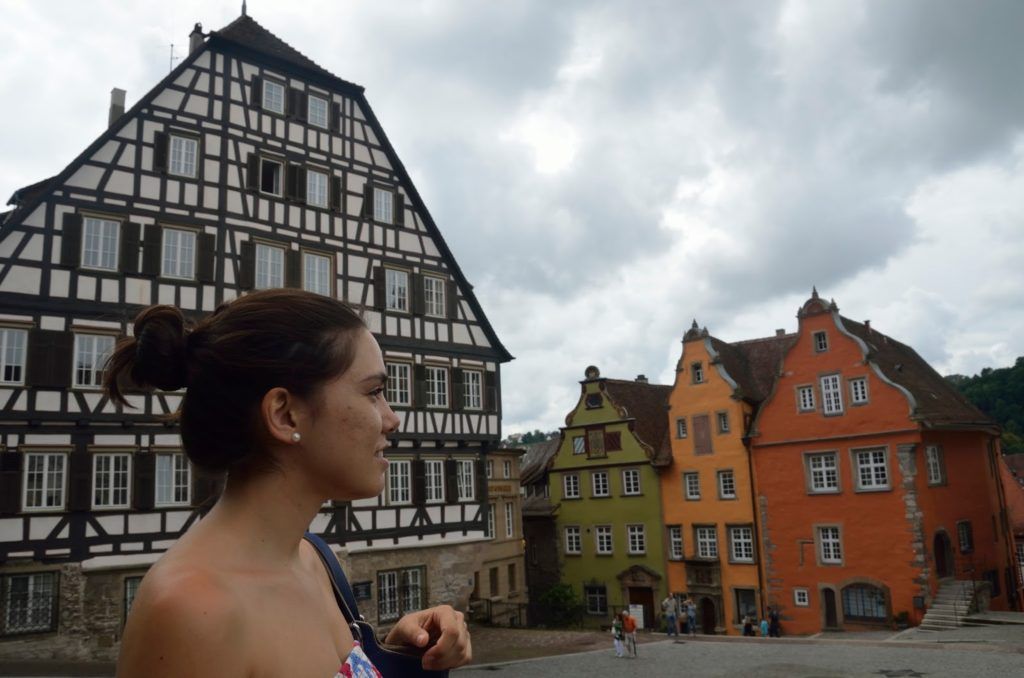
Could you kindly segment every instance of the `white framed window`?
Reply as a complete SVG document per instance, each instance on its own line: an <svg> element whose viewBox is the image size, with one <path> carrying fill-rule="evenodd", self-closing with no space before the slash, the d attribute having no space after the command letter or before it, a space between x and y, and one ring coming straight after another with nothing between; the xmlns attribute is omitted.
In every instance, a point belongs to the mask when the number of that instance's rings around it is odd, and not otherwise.
<svg viewBox="0 0 1024 678"><path fill-rule="evenodd" d="M387 268L385 271L385 285L386 309L395 311L408 312L409 308L409 277L408 272L402 270Z"/></svg>
<svg viewBox="0 0 1024 678"><path fill-rule="evenodd" d="M821 562L825 564L842 564L842 552L840 532L839 528L834 526L818 527L819 550Z"/></svg>
<svg viewBox="0 0 1024 678"><path fill-rule="evenodd" d="M945 483L945 471L941 448L935 445L929 445L925 447L925 456L927 471L927 480L929 485L937 485Z"/></svg>
<svg viewBox="0 0 1024 678"><path fill-rule="evenodd" d="M394 202L393 191L378 187L373 187L373 208L374 220L380 222L389 224L393 223L393 210Z"/></svg>
<svg viewBox="0 0 1024 678"><path fill-rule="evenodd" d="M805 607L809 606L809 591L805 588L794 588L794 603L796 606Z"/></svg>
<svg viewBox="0 0 1024 678"><path fill-rule="evenodd" d="M311 252L306 251L302 252L303 267L303 288L308 291L327 296L332 296L331 285L331 260L329 256Z"/></svg>
<svg viewBox="0 0 1024 678"><path fill-rule="evenodd" d="M838 472L838 454L833 452L808 454L806 457L810 491L814 493L834 493L839 491Z"/></svg>
<svg viewBox="0 0 1024 678"><path fill-rule="evenodd" d="M826 331L818 331L813 334L814 348L816 352L823 352L828 350L828 337Z"/></svg>
<svg viewBox="0 0 1024 678"><path fill-rule="evenodd" d="M514 504L511 502L505 502L505 533L507 538L510 538L514 536L515 527L514 514Z"/></svg>
<svg viewBox="0 0 1024 678"><path fill-rule="evenodd" d="M717 473L718 479L719 499L736 499L736 491L734 473L732 470L722 470Z"/></svg>
<svg viewBox="0 0 1024 678"><path fill-rule="evenodd" d="M435 317L446 317L446 305L445 290L446 284L444 279L436 276L424 275L423 280L424 302L424 311L426 316Z"/></svg>
<svg viewBox="0 0 1024 678"><path fill-rule="evenodd" d="M397 571L378 572L378 618L384 620L397 619L400 615L399 610L398 579L399 573Z"/></svg>
<svg viewBox="0 0 1024 678"><path fill-rule="evenodd" d="M584 585L584 590L587 614L596 615L607 615L607 591L605 585Z"/></svg>
<svg viewBox="0 0 1024 678"><path fill-rule="evenodd" d="M843 414L842 392L839 375L827 375L820 378L820 385L822 394L823 410L825 415Z"/></svg>
<svg viewBox="0 0 1024 678"><path fill-rule="evenodd" d="M102 384L103 368L114 347L115 337L108 335L79 334L75 333L75 358L74 387L99 388Z"/></svg>
<svg viewBox="0 0 1024 678"><path fill-rule="evenodd" d="M185 453L158 453L155 457L155 506L189 505L191 499L190 495L191 481L191 469Z"/></svg>
<svg viewBox="0 0 1024 678"><path fill-rule="evenodd" d="M327 99L309 93L307 100L307 119L309 124L320 127L325 129L329 127L329 104Z"/></svg>
<svg viewBox="0 0 1024 678"><path fill-rule="evenodd" d="M496 530L495 526L496 518L496 504L493 503L488 504L486 533L485 536L492 539L495 535Z"/></svg>
<svg viewBox="0 0 1024 678"><path fill-rule="evenodd" d="M691 369L692 383L703 383L705 380L703 366L701 362L695 362L691 364Z"/></svg>
<svg viewBox="0 0 1024 678"><path fill-rule="evenodd" d="M401 614L417 611L423 608L423 568L417 567L402 569L400 575Z"/></svg>
<svg viewBox="0 0 1024 678"><path fill-rule="evenodd" d="M718 427L718 433L728 433L730 430L730 426L729 417L727 412L717 412L716 416Z"/></svg>
<svg viewBox="0 0 1024 678"><path fill-rule="evenodd" d="M93 494L92 509L118 508L127 508L129 503L131 468L131 454L125 453L98 453L93 455L93 476L92 480Z"/></svg>
<svg viewBox="0 0 1024 678"><path fill-rule="evenodd" d="M592 497L606 497L610 496L610 489L607 471L596 471L591 473L592 487Z"/></svg>
<svg viewBox="0 0 1024 678"><path fill-rule="evenodd" d="M584 436L573 436L572 440L573 444L573 455L580 455L585 454L586 450L586 444Z"/></svg>
<svg viewBox="0 0 1024 678"><path fill-rule="evenodd" d="M457 461L457 488L459 501L470 501L474 499L476 495L475 490L475 463L473 460L461 459Z"/></svg>
<svg viewBox="0 0 1024 678"><path fill-rule="evenodd" d="M267 289L284 287L284 265L285 251L283 247L272 246L258 241L255 245L255 289Z"/></svg>
<svg viewBox="0 0 1024 678"><path fill-rule="evenodd" d="M276 82L270 80L264 79L262 85L262 109L280 114L284 114L284 100L285 90L284 86Z"/></svg>
<svg viewBox="0 0 1024 678"><path fill-rule="evenodd" d="M612 527L607 525L595 526L595 537L596 553L600 555L607 555L613 553L613 540Z"/></svg>
<svg viewBox="0 0 1024 678"><path fill-rule="evenodd" d="M306 175L306 203L311 206L324 207L328 207L328 175L323 172L311 170L307 170Z"/></svg>
<svg viewBox="0 0 1024 678"><path fill-rule="evenodd" d="M81 264L83 268L116 271L118 267L120 222L116 221L88 216L83 218Z"/></svg>
<svg viewBox="0 0 1024 678"><path fill-rule="evenodd" d="M676 434L677 438L683 439L688 437L687 420L681 417L676 419Z"/></svg>
<svg viewBox="0 0 1024 678"><path fill-rule="evenodd" d="M579 526L566 526L564 529L564 540L565 552L568 554L581 554L581 534Z"/></svg>
<svg viewBox="0 0 1024 678"><path fill-rule="evenodd" d="M425 366L427 407L436 408L444 408L448 407L448 369L444 367L430 366Z"/></svg>
<svg viewBox="0 0 1024 678"><path fill-rule="evenodd" d="M858 490L880 490L889 489L889 482L886 450L882 448L865 450L857 450L853 451Z"/></svg>
<svg viewBox="0 0 1024 678"><path fill-rule="evenodd" d="M677 525L668 527L669 545L669 558L675 560L681 560L684 556L683 544L682 527Z"/></svg>
<svg viewBox="0 0 1024 678"><path fill-rule="evenodd" d="M408 363L388 362L386 366L387 377L386 392L386 398L391 406L409 406L411 402L411 367Z"/></svg>
<svg viewBox="0 0 1024 678"><path fill-rule="evenodd" d="M482 397L482 390L483 376L481 371L475 370L463 370L463 405L465 409L475 410L479 410L483 408Z"/></svg>
<svg viewBox="0 0 1024 678"><path fill-rule="evenodd" d="M424 464L425 484L425 499L426 503L440 503L444 501L444 465L442 460L426 460Z"/></svg>
<svg viewBox="0 0 1024 678"><path fill-rule="evenodd" d="M814 411L815 407L815 403L814 390L812 386L806 385L797 387L798 410L802 412L810 411Z"/></svg>
<svg viewBox="0 0 1024 678"><path fill-rule="evenodd" d="M162 234L162 277L192 280L195 276L196 231L169 228L164 228Z"/></svg>
<svg viewBox="0 0 1024 678"><path fill-rule="evenodd" d="M401 505L410 504L412 500L411 493L411 463L407 460L391 460L387 470L388 504L393 505Z"/></svg>
<svg viewBox="0 0 1024 678"><path fill-rule="evenodd" d="M576 499L580 498L579 478L577 474L565 474L563 477L563 498L570 499Z"/></svg>
<svg viewBox="0 0 1024 678"><path fill-rule="evenodd" d="M198 149L198 141L194 138L187 137L170 134L168 170L170 174L192 178L196 177L196 173Z"/></svg>
<svg viewBox="0 0 1024 678"><path fill-rule="evenodd" d="M7 384L23 384L25 369L25 349L27 341L27 331L23 329L11 328L0 328L0 383Z"/></svg>
<svg viewBox="0 0 1024 678"><path fill-rule="evenodd" d="M623 495L641 495L640 474L639 469L626 469L622 471L623 485Z"/></svg>
<svg viewBox="0 0 1024 678"><path fill-rule="evenodd" d="M57 588L57 572L40 572L36 573L13 574L2 576L3 589L4 617L4 629L5 635L43 631L56 630L56 620L54 614L56 608Z"/></svg>
<svg viewBox="0 0 1024 678"><path fill-rule="evenodd" d="M509 460L505 460L503 463L503 478L507 479L512 477L512 462Z"/></svg>
<svg viewBox="0 0 1024 678"><path fill-rule="evenodd" d="M24 459L25 469L23 476L23 500L22 505L25 511L42 510L63 510L65 506L65 494L67 457L66 453L48 452L27 452Z"/></svg>
<svg viewBox="0 0 1024 678"><path fill-rule="evenodd" d="M685 496L686 500L698 500L701 498L699 478L699 472L684 472L683 477Z"/></svg>
<svg viewBox="0 0 1024 678"><path fill-rule="evenodd" d="M864 404L868 402L868 392L867 379L864 377L850 379L851 403L854 405Z"/></svg>
<svg viewBox="0 0 1024 678"><path fill-rule="evenodd" d="M284 165L281 161L260 157L260 191L267 194L278 196L282 196L282 177Z"/></svg>
<svg viewBox="0 0 1024 678"><path fill-rule="evenodd" d="M700 558L718 558L717 533L715 526L697 526L695 530L697 549L697 556Z"/></svg>
<svg viewBox="0 0 1024 678"><path fill-rule="evenodd" d="M750 563L754 562L754 549L753 532L752 527L746 526L735 526L729 528L730 546L730 558L732 561Z"/></svg>
<svg viewBox="0 0 1024 678"><path fill-rule="evenodd" d="M642 554L646 553L646 538L645 525L641 524L634 524L632 525L627 525L628 549L628 554Z"/></svg>

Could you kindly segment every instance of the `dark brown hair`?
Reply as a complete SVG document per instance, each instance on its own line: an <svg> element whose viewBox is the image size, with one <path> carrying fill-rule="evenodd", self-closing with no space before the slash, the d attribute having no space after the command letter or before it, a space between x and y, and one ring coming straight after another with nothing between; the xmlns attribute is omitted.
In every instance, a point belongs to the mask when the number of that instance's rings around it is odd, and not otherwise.
<svg viewBox="0 0 1024 678"><path fill-rule="evenodd" d="M345 372L354 360L356 331L366 328L362 319L349 305L331 298L301 290L277 289L252 293L222 305L212 314L191 327L177 306L155 305L141 311L134 322L134 336L121 338L107 364L103 383L112 400L126 405L124 389L153 387L164 390L187 389L178 412L183 445L190 459L202 469L216 472L229 471L245 475L271 470L275 464L259 443L259 404L269 389L279 386L302 398L314 397L319 386Z"/></svg>

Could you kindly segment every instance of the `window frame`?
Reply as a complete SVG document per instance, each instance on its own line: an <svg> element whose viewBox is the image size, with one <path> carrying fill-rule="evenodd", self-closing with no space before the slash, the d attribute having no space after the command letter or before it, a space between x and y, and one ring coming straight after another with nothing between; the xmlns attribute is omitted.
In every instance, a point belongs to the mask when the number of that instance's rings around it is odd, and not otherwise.
<svg viewBox="0 0 1024 678"><path fill-rule="evenodd" d="M447 317L447 282L445 278L441 276L423 273L422 277L423 291L423 310L426 317L443 319ZM433 286L433 291L429 288Z"/></svg>
<svg viewBox="0 0 1024 678"><path fill-rule="evenodd" d="M642 491L640 470L635 468L622 469L622 496L642 496ZM635 478L635 490L631 492L631 486L630 477Z"/></svg>
<svg viewBox="0 0 1024 678"><path fill-rule="evenodd" d="M563 527L563 547L565 555L582 555L582 536L580 526L576 525L567 525Z"/></svg>
<svg viewBox="0 0 1024 678"><path fill-rule="evenodd" d="M512 477L512 464L511 460L503 460L503 478L508 479Z"/></svg>
<svg viewBox="0 0 1024 678"><path fill-rule="evenodd" d="M717 526L709 524L693 525L694 533L695 557L704 560L718 560L720 552L718 548L717 531Z"/></svg>
<svg viewBox="0 0 1024 678"><path fill-rule="evenodd" d="M160 276L167 279L193 281L196 279L196 266L198 238L199 234L196 230L174 226L166 226L161 229L161 271ZM181 272L184 267L182 251L188 251L188 275ZM174 246L168 245L168 238L172 233L179 238L178 244ZM168 256L172 251L175 256L171 264L177 271L168 271ZM186 248L182 242L184 236L191 236L191 246Z"/></svg>
<svg viewBox="0 0 1024 678"><path fill-rule="evenodd" d="M468 502L475 501L476 497L476 488L475 477L476 471L474 459L456 459L457 498L459 502Z"/></svg>
<svg viewBox="0 0 1024 678"><path fill-rule="evenodd" d="M562 499L581 499L579 477L578 473L563 473L562 478ZM570 493L570 480L575 489L574 493Z"/></svg>
<svg viewBox="0 0 1024 678"><path fill-rule="evenodd" d="M123 596L123 609L122 626L126 622L139 587L143 578L141 575L130 575L124 577L122 586Z"/></svg>
<svg viewBox="0 0 1024 678"><path fill-rule="evenodd" d="M730 433L731 427L729 419L729 415L727 411L716 411L716 419L717 433L721 435Z"/></svg>
<svg viewBox="0 0 1024 678"><path fill-rule="evenodd" d="M796 393L797 411L801 413L811 412L815 412L817 408L814 385L810 384L802 384L794 387ZM805 407L805 395L809 396L809 404Z"/></svg>
<svg viewBox="0 0 1024 678"><path fill-rule="evenodd" d="M607 470L591 471L591 498L604 498L611 497L610 482ZM598 492L599 479L603 479L603 492Z"/></svg>
<svg viewBox="0 0 1024 678"><path fill-rule="evenodd" d="M324 209L330 207L330 182L331 172L322 169L307 167L306 172L306 184L304 194L306 206ZM322 186L319 181L314 187L314 177L318 177L322 179Z"/></svg>
<svg viewBox="0 0 1024 678"><path fill-rule="evenodd" d="M843 619L864 623L886 623L889 619L889 597L883 587L864 582L853 582L841 588L839 592L839 600L842 607ZM851 613L848 603L848 592L851 600L853 597L853 592L857 591L858 603L866 602L866 596L871 594L870 589L876 591L874 600L875 610L881 614L868 616ZM865 605L860 609L866 609Z"/></svg>
<svg viewBox="0 0 1024 678"><path fill-rule="evenodd" d="M579 455L586 454L586 437L582 435L572 436L573 455Z"/></svg>
<svg viewBox="0 0 1024 678"><path fill-rule="evenodd" d="M412 504L412 478L411 459L390 459L386 475L387 506L406 506Z"/></svg>
<svg viewBox="0 0 1024 678"><path fill-rule="evenodd" d="M695 361L690 364L691 380L691 384L699 384L706 383L706 375L705 375L702 361Z"/></svg>
<svg viewBox="0 0 1024 678"><path fill-rule="evenodd" d="M753 526L749 524L744 525L731 525L727 526L729 546L729 562L741 564L753 564L756 562L757 552L755 542ZM749 549L749 556L742 556L738 554L738 550L741 545ZM737 532L746 531L746 537L741 539L737 539Z"/></svg>
<svg viewBox="0 0 1024 678"><path fill-rule="evenodd" d="M431 409L447 409L450 405L450 388L449 367L439 365L424 365L425 391L426 398L425 407Z"/></svg>
<svg viewBox="0 0 1024 678"><path fill-rule="evenodd" d="M405 269L385 265L384 270L384 307L386 311L398 313L410 313L411 309L410 298L410 272Z"/></svg>
<svg viewBox="0 0 1024 678"><path fill-rule="evenodd" d="M933 444L925 445L924 452L924 459L928 486L942 486L947 484L946 469L944 461L944 452L942 446ZM935 473L933 476L933 467L934 466Z"/></svg>
<svg viewBox="0 0 1024 678"><path fill-rule="evenodd" d="M490 502L488 505L485 529L485 537L489 539L495 538L496 532L496 503Z"/></svg>
<svg viewBox="0 0 1024 678"><path fill-rule="evenodd" d="M668 525L667 532L669 547L669 560L679 561L685 558L683 535L682 531L683 529L681 525Z"/></svg>
<svg viewBox="0 0 1024 678"><path fill-rule="evenodd" d="M868 380L866 376L850 377L848 381L850 392L850 399L851 407L856 406L862 406L870 403L870 396L868 384ZM858 399L858 384L862 386L863 397Z"/></svg>
<svg viewBox="0 0 1024 678"><path fill-rule="evenodd" d="M687 419L684 417L678 417L676 420L676 439L684 439L688 438L688 432Z"/></svg>
<svg viewBox="0 0 1024 678"><path fill-rule="evenodd" d="M394 225L395 190L375 184L372 187L373 208L372 215L373 221L384 224Z"/></svg>
<svg viewBox="0 0 1024 678"><path fill-rule="evenodd" d="M590 615L601 616L606 616L608 611L607 600L607 587L603 584L583 584L586 614ZM596 603L596 607L592 607L592 603Z"/></svg>
<svg viewBox="0 0 1024 678"><path fill-rule="evenodd" d="M626 524L627 542L627 555L646 555L646 525L642 523Z"/></svg>
<svg viewBox="0 0 1024 678"><path fill-rule="evenodd" d="M186 506L191 504L192 469L191 464L186 454L180 451L154 451L154 507L163 507ZM171 497L180 496L179 492L184 491L184 499L161 500L161 459L169 459L170 468L163 473L170 473L170 482L165 485ZM183 469L179 467L179 462L183 463ZM184 475L184 481L179 483Z"/></svg>
<svg viewBox="0 0 1024 678"><path fill-rule="evenodd" d="M683 480L684 498L688 501L701 501L700 475L698 471L683 471ZM691 492L691 478L694 482L695 492Z"/></svg>
<svg viewBox="0 0 1024 678"><path fill-rule="evenodd" d="M333 281L334 277L333 272L333 257L326 253L318 251L302 248L300 252L301 263L302 287L305 290L328 297L334 298ZM311 285L310 276L310 261L323 260L325 263L323 286L323 292L318 282L315 290ZM316 272L314 273L320 274L319 265Z"/></svg>
<svg viewBox="0 0 1024 678"><path fill-rule="evenodd" d="M505 512L505 534L506 538L513 538L515 534L514 509L514 504L510 501L504 502Z"/></svg>
<svg viewBox="0 0 1024 678"><path fill-rule="evenodd" d="M722 469L716 471L718 494L718 500L737 500L735 473L733 469ZM732 492L727 494L725 485L727 480L732 485Z"/></svg>
<svg viewBox="0 0 1024 678"><path fill-rule="evenodd" d="M825 330L820 330L813 332L812 337L813 348L815 353L821 353L829 351L829 345L828 332Z"/></svg>
<svg viewBox="0 0 1024 678"><path fill-rule="evenodd" d="M596 525L594 529L595 549L595 555L614 555L614 541L613 526L606 524L601 525ZM606 546L602 541L606 540Z"/></svg>
<svg viewBox="0 0 1024 678"><path fill-rule="evenodd" d="M832 524L822 524L814 526L815 542L815 547L817 558L817 565L822 566L843 566L845 562L845 551L842 538L842 529L840 525ZM828 551L835 551L835 553L828 553ZM827 536L826 531L830 532ZM834 530L834 539L832 534Z"/></svg>
<svg viewBox="0 0 1024 678"><path fill-rule="evenodd" d="M793 589L794 601L794 605L798 607L810 607L810 602L809 589L804 587L798 587Z"/></svg>
<svg viewBox="0 0 1024 678"><path fill-rule="evenodd" d="M68 451L44 450L25 450L23 460L21 508L23 513L62 512L66 510L68 495L69 475L69 455ZM41 475L40 486L37 490L43 505L37 506L31 506L29 502L29 486L31 457L43 457ZM59 488L53 488L49 486L51 478L57 474L50 469L50 461L55 458L59 458L61 463L59 474ZM48 505L45 499L54 494L58 494L60 500L59 504Z"/></svg>
<svg viewBox="0 0 1024 678"><path fill-rule="evenodd" d="M958 549L961 554L968 554L973 553L975 544L973 536L973 527L970 520L958 520L956 523L957 543Z"/></svg>
<svg viewBox="0 0 1024 678"><path fill-rule="evenodd" d="M119 273L119 266L121 250L121 233L123 221L104 216L84 214L82 218L81 227L81 237L79 267L84 270ZM91 228L99 228L99 232L94 234L96 242L96 253L97 263L87 263L89 259L90 232ZM113 246L112 253L104 247L112 242ZM113 236L110 235L106 226L113 226Z"/></svg>
<svg viewBox="0 0 1024 678"><path fill-rule="evenodd" d="M888 446L874 446L870 447L850 448L851 466L853 470L855 492L883 492L892 490L892 475L889 468L889 459ZM874 455L876 453L882 453L882 461L880 467L884 469L885 475L885 485L874 483L874 472L872 472L872 484L863 484L861 455ZM874 459L870 459L869 468L876 468L880 466Z"/></svg>
<svg viewBox="0 0 1024 678"><path fill-rule="evenodd" d="M420 566L413 566L377 571L378 593L378 620L382 622L397 620L405 614L416 611L422 608L425 600L424 567ZM394 579L394 585L382 586L382 580L385 576ZM389 604L385 612L385 602L390 603L391 590L394 594L394 605ZM408 592L415 586L415 599ZM388 599L384 594L385 590L389 592ZM415 579L415 584L411 583Z"/></svg>
<svg viewBox="0 0 1024 678"><path fill-rule="evenodd" d="M198 179L200 159L200 142L199 138L191 135L182 134L178 132L172 131L168 133L167 144L167 172L169 175L191 179ZM188 144L193 145L192 170L191 174L185 171L175 171L175 141L180 141L183 147ZM179 165L184 165L185 161L182 156L187 156L187 152L184 148L180 148L178 160Z"/></svg>
<svg viewBox="0 0 1024 678"><path fill-rule="evenodd" d="M287 87L284 83L268 77L264 77L262 81L261 94L261 110L283 116L286 109ZM280 91L280 108L268 105L268 101L273 102L273 97L268 97L268 86L275 88Z"/></svg>
<svg viewBox="0 0 1024 678"><path fill-rule="evenodd" d="M821 451L809 451L804 453L805 482L808 494L837 494L842 492L839 458L839 452L835 450L825 450ZM827 480L828 470L833 470L835 477L835 487L829 487L823 484L820 488L815 485L815 473L821 474L823 480ZM823 464L821 469L814 469L814 463L816 459L823 459L831 457L834 468L828 469Z"/></svg>
<svg viewBox="0 0 1024 678"><path fill-rule="evenodd" d="M0 384L7 386L25 385L29 334L28 330L22 327L0 326ZM5 376L9 369L17 371L18 377L14 379L6 379ZM21 338L13 344L20 342L20 346L12 346L10 339L16 336ZM12 359L20 360L20 362L9 362L8 357L13 352Z"/></svg>
<svg viewBox="0 0 1024 678"><path fill-rule="evenodd" d="M0 611L2 615L2 630L4 638L40 633L49 633L56 632L59 626L60 572L56 569L30 572L12 572L0 574L0 598L3 602L3 607ZM24 608L20 609L11 604L15 601L12 591L15 579L26 579ZM49 590L39 596L38 591L41 586L40 579L49 579L47 586ZM13 631L15 617L20 614L24 614L25 621ZM38 604L37 599L45 595L48 599L49 604Z"/></svg>
<svg viewBox="0 0 1024 678"><path fill-rule="evenodd" d="M116 339L114 335L101 332L90 331L83 328L79 330L73 330L74 339L73 344L72 388L83 390L102 390L103 370L101 366L105 364L106 360L113 351L116 344ZM89 356L92 362L90 367L80 367L81 350L80 339L89 338L94 340L94 345ZM109 349L100 352L95 345L97 339L104 339L106 344L109 340ZM87 370L91 376L88 383L81 382L79 376L82 369Z"/></svg>
<svg viewBox="0 0 1024 678"><path fill-rule="evenodd" d="M284 196L284 183L286 167L286 161L279 158L261 155L259 157L259 179L258 192L263 195L267 195L280 198ZM271 189L265 188L265 165L269 163L277 166L273 180Z"/></svg>
<svg viewBox="0 0 1024 678"><path fill-rule="evenodd" d="M478 369L463 369L463 409L476 411L483 410L483 371Z"/></svg>
<svg viewBox="0 0 1024 678"><path fill-rule="evenodd" d="M320 95L312 92L307 92L307 113L306 118L308 123L313 126L323 129L330 129L330 124L331 107L329 98ZM323 124L314 119L313 108L313 101L316 100L323 103Z"/></svg>
<svg viewBox="0 0 1024 678"><path fill-rule="evenodd" d="M91 455L91 485L90 489L91 505L91 510L95 511L118 510L130 508L131 504L133 485L133 455L129 452L98 451ZM101 460L110 460L111 467L103 470L99 469ZM124 492L124 502L117 502L113 499L120 490ZM102 475L106 475L109 486L105 488L101 487L99 482ZM106 501L100 501L99 494L105 490L110 495ZM114 485L118 475L123 475L124 486ZM117 469L116 465L119 460L124 460L124 469Z"/></svg>
<svg viewBox="0 0 1024 678"><path fill-rule="evenodd" d="M842 416L845 412L843 397L842 381L840 373L832 373L819 376L819 386L822 396L822 414L827 417L834 416Z"/></svg>
<svg viewBox="0 0 1024 678"><path fill-rule="evenodd" d="M284 287L286 279L286 263L288 249L285 245L259 240L253 240L253 290L276 289ZM274 280L273 268L279 263L279 281ZM271 260L275 257L279 257L279 262ZM261 258L261 252L267 255Z"/></svg>

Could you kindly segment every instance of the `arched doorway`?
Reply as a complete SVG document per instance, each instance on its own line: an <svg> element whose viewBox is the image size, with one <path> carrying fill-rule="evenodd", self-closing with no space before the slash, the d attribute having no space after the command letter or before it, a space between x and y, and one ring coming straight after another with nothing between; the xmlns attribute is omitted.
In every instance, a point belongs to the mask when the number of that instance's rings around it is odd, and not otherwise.
<svg viewBox="0 0 1024 678"><path fill-rule="evenodd" d="M824 602L825 614L825 627L831 629L839 627L838 623L835 592L832 588L827 588L822 591L822 597Z"/></svg>
<svg viewBox="0 0 1024 678"><path fill-rule="evenodd" d="M953 560L951 544L948 535L943 531L938 531L934 537L933 550L937 577L941 579L953 576Z"/></svg>
<svg viewBox="0 0 1024 678"><path fill-rule="evenodd" d="M717 616L715 604L711 598L706 597L701 600L701 613L702 633L711 635L716 633L717 620Z"/></svg>

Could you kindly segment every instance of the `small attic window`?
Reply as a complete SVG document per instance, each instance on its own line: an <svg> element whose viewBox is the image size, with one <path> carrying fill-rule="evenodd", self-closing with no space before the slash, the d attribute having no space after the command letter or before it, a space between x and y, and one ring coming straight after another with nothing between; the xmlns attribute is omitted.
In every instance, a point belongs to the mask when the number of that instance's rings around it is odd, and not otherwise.
<svg viewBox="0 0 1024 678"><path fill-rule="evenodd" d="M593 409L600 408L603 402L602 397L600 393L590 393L586 395L585 401L586 409Z"/></svg>
<svg viewBox="0 0 1024 678"><path fill-rule="evenodd" d="M824 352L828 350L828 336L826 331L819 331L814 333L813 337L814 341L814 350L817 352Z"/></svg>
<svg viewBox="0 0 1024 678"><path fill-rule="evenodd" d="M264 80L262 87L262 109L284 115L284 86L270 80Z"/></svg>
<svg viewBox="0 0 1024 678"><path fill-rule="evenodd" d="M701 362L693 362L691 366L692 383L697 384L705 382L703 366Z"/></svg>

